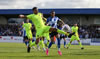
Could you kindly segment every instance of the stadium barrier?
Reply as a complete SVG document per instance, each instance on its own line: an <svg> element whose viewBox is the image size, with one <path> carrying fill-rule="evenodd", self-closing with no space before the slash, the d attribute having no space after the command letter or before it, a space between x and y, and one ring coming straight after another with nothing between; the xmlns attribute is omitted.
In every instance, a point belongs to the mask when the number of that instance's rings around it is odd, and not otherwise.
<svg viewBox="0 0 100 59"><path fill-rule="evenodd" d="M23 43L23 37L21 36L0 36L0 42L10 42ZM85 45L100 45L100 39L81 39L82 44ZM77 41L73 41L72 43L73 45L77 45L79 43ZM67 38L66 41L67 45L70 41L70 38ZM61 43L62 44L64 44L64 40L62 38ZM57 43L57 39L55 43L56 45ZM36 37L32 38L35 39L35 38ZM45 42L46 42L46 41L45 40Z"/></svg>
<svg viewBox="0 0 100 59"><path fill-rule="evenodd" d="M83 39L79 40L81 41L83 45L90 45L91 41L91 39ZM72 42L73 45L77 45L78 43L76 40ZM70 38L67 38L66 41L67 45L70 41ZM64 44L64 40L62 38L61 43L62 44ZM57 40L56 43L57 45Z"/></svg>
<svg viewBox="0 0 100 59"><path fill-rule="evenodd" d="M90 45L95 45L99 46L100 44L100 38L92 38L91 41Z"/></svg>
<svg viewBox="0 0 100 59"><path fill-rule="evenodd" d="M23 41L23 37L17 36L0 36L0 42L13 42L22 43Z"/></svg>

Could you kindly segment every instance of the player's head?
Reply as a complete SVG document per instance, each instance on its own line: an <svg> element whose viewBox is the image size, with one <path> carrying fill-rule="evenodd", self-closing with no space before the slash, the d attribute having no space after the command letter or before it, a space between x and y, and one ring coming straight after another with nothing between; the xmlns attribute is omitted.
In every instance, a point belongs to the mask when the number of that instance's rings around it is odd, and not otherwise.
<svg viewBox="0 0 100 59"><path fill-rule="evenodd" d="M62 22L61 21L57 21L57 25L61 27L63 26Z"/></svg>
<svg viewBox="0 0 100 59"><path fill-rule="evenodd" d="M51 11L51 13L50 13L52 17L55 17L55 11Z"/></svg>
<svg viewBox="0 0 100 59"><path fill-rule="evenodd" d="M32 9L35 15L36 14L38 13L38 8L37 7L33 7Z"/></svg>
<svg viewBox="0 0 100 59"><path fill-rule="evenodd" d="M60 23L59 26L62 27L63 27L63 24Z"/></svg>
<svg viewBox="0 0 100 59"><path fill-rule="evenodd" d="M28 20L27 18L26 23L29 23L29 19Z"/></svg>
<svg viewBox="0 0 100 59"><path fill-rule="evenodd" d="M77 23L75 23L74 26L77 26Z"/></svg>

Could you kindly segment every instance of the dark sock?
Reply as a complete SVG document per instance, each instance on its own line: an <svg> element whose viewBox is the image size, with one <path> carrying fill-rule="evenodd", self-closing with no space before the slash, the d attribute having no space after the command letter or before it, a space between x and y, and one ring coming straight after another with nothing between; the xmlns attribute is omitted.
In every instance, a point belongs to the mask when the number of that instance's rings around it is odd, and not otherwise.
<svg viewBox="0 0 100 59"><path fill-rule="evenodd" d="M48 48L50 48L52 46L53 42L50 42Z"/></svg>
<svg viewBox="0 0 100 59"><path fill-rule="evenodd" d="M60 47L60 38L57 38L58 44L57 45L59 49Z"/></svg>
<svg viewBox="0 0 100 59"><path fill-rule="evenodd" d="M66 45L66 41L64 41L64 47Z"/></svg>

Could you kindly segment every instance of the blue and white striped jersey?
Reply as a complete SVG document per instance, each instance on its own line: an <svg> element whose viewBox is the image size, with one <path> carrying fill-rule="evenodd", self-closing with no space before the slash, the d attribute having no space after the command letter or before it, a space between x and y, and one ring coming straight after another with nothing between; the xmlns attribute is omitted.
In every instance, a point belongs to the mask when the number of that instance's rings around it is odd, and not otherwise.
<svg viewBox="0 0 100 59"><path fill-rule="evenodd" d="M57 28L57 22L61 20L59 18L55 16L56 17L51 18L53 17L50 17L47 19L47 23L50 24L48 25L54 28Z"/></svg>
<svg viewBox="0 0 100 59"><path fill-rule="evenodd" d="M22 30L22 36L26 36L26 31L24 27Z"/></svg>

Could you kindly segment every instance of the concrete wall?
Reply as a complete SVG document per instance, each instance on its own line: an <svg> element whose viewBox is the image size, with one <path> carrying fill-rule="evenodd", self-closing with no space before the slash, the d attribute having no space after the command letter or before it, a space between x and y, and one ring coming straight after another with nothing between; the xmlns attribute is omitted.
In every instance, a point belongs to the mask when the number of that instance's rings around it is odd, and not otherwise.
<svg viewBox="0 0 100 59"><path fill-rule="evenodd" d="M4 16L0 16L0 24L7 24L7 20Z"/></svg>
<svg viewBox="0 0 100 59"><path fill-rule="evenodd" d="M96 24L100 24L100 16L81 16L80 20L80 24L83 25L87 25Z"/></svg>
<svg viewBox="0 0 100 59"><path fill-rule="evenodd" d="M61 16L61 17L65 23L70 24L79 23L77 24L84 25L89 25L94 24L95 17L96 18L98 17L94 16L78 16L74 15L76 16Z"/></svg>
<svg viewBox="0 0 100 59"><path fill-rule="evenodd" d="M98 24L100 23L100 17L98 16L87 16L73 15L56 15L60 18L66 23L70 25L75 24L73 23L77 23L81 25L85 25ZM0 24L7 24L8 22L8 21L4 16L0 16ZM23 18L22 20L18 18L12 18L14 17L8 19L13 19L18 22L21 23L19 22L23 21Z"/></svg>
<svg viewBox="0 0 100 59"><path fill-rule="evenodd" d="M95 16L94 19L94 24L99 24L100 26L100 16Z"/></svg>
<svg viewBox="0 0 100 59"><path fill-rule="evenodd" d="M80 25L89 25L94 24L94 16L81 16L80 19Z"/></svg>
<svg viewBox="0 0 100 59"><path fill-rule="evenodd" d="M80 24L80 16L75 16L77 15L73 16L61 16L60 19L61 17L63 21L68 24L71 25L76 24L74 23Z"/></svg>

